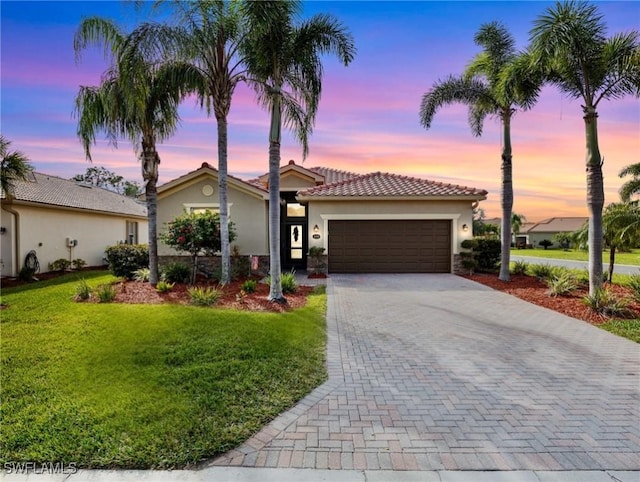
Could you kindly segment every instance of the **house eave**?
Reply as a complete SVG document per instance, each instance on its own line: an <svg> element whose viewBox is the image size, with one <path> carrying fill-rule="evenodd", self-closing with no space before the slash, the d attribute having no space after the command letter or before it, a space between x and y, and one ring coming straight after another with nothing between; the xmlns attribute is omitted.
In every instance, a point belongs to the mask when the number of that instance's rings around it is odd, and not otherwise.
<svg viewBox="0 0 640 482"><path fill-rule="evenodd" d="M388 202L403 201L481 201L487 199L486 195L484 196L475 195L461 196L454 196L450 195L446 196L313 196L297 195L296 199L301 202L322 202L345 201L384 201Z"/></svg>
<svg viewBox="0 0 640 482"><path fill-rule="evenodd" d="M47 209L86 213L97 214L114 217L135 219L146 220L148 215L120 212L106 211L62 205L21 200L13 198L11 202L6 202L6 200L2 198L2 205L7 204L16 207L22 206L29 207L34 207Z"/></svg>

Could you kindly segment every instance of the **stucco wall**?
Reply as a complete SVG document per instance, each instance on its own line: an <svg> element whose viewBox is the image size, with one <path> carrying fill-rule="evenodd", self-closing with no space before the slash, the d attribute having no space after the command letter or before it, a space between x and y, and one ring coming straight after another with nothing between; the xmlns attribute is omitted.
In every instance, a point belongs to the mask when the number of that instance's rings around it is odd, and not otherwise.
<svg viewBox="0 0 640 482"><path fill-rule="evenodd" d="M60 258L85 260L88 266L102 266L105 247L124 241L126 237L126 221L138 222L139 243L148 243L148 226L145 218L129 218L122 216L30 206L13 205L13 209L19 213L20 231L20 248L17 256L13 254L14 264L9 268L4 260L5 252L5 242L11 245L15 230L14 222L7 223L8 232L2 235L4 269L1 274L15 276L23 265L26 254L32 250L36 250L41 272L49 271L49 263ZM67 238L77 239L77 246L70 251L67 245ZM6 217L10 217L9 213L2 211L2 222L4 227Z"/></svg>
<svg viewBox="0 0 640 482"><path fill-rule="evenodd" d="M230 183L228 187L228 202L230 220L235 224L236 240L231 244L238 246L241 254L252 255L268 255L267 214L267 203L254 195L234 188ZM166 232L166 226L169 221L182 214L189 205L197 208L212 205L219 208L219 192L217 179L210 175L199 179L194 182L160 195L158 201L158 233ZM178 255L179 253L160 242L159 247L159 255L164 256Z"/></svg>
<svg viewBox="0 0 640 482"><path fill-rule="evenodd" d="M464 239L472 238L472 201L324 201L324 202L309 202L309 247L314 246L324 247L329 257L328 242L328 225L330 220L335 219L441 219L447 219L452 221L452 255L457 254L460 250L460 244ZM313 229L316 224L320 229L320 239L313 239ZM464 232L462 227L465 223L469 230Z"/></svg>

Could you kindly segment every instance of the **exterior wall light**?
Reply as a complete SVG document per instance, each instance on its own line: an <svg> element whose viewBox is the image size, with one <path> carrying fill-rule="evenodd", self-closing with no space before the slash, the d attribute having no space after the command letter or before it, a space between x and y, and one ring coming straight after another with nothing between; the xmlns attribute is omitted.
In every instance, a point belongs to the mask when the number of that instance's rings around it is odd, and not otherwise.
<svg viewBox="0 0 640 482"><path fill-rule="evenodd" d="M0 227L0 234L6 234L7 230L7 228L5 227Z"/></svg>
<svg viewBox="0 0 640 482"><path fill-rule="evenodd" d="M469 230L469 226L467 224L463 224L462 227L462 231L464 232L468 232Z"/></svg>
<svg viewBox="0 0 640 482"><path fill-rule="evenodd" d="M320 229L318 225L316 225L318 224L314 225L313 229L313 233L317 234L318 232L319 234Z"/></svg>

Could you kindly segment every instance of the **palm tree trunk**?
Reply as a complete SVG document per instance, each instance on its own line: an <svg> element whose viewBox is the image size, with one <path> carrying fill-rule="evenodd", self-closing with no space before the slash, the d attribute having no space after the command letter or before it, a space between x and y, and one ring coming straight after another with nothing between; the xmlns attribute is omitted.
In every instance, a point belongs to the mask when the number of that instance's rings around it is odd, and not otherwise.
<svg viewBox="0 0 640 482"><path fill-rule="evenodd" d="M584 107L584 115L586 139L587 203L589 214L588 239L589 247L589 294L593 295L597 289L602 288L602 281L603 265L602 261L603 239L603 225L602 212L604 204L604 193L601 155L599 149L597 131L597 112L593 106Z"/></svg>
<svg viewBox="0 0 640 482"><path fill-rule="evenodd" d="M157 211L157 191L158 167L160 159L155 147L155 143L153 139L142 139L142 175L145 182L145 192L147 204L148 230L149 258L149 270L150 268L149 280L150 284L154 286L158 283L159 278L158 271Z"/></svg>
<svg viewBox="0 0 640 482"><path fill-rule="evenodd" d="M510 257L511 235L511 223L513 200L512 167L512 154L510 130L510 124L512 112L510 108L508 111L502 113L503 135L503 142L501 172L502 177L501 192L501 206L502 210L501 231L501 263L499 277L500 281L510 281Z"/></svg>
<svg viewBox="0 0 640 482"><path fill-rule="evenodd" d="M219 198L219 214L220 226L221 248L221 276L220 283L224 285L230 282L230 253L229 230L228 204L227 173L228 169L227 164L227 128L228 126L226 116L217 117L218 139L218 176Z"/></svg>
<svg viewBox="0 0 640 482"><path fill-rule="evenodd" d="M287 303L282 291L281 278L280 235L280 176L279 172L280 166L281 115L280 97L276 95L271 108L271 118L269 152L269 238L270 260L270 276L271 280L268 300L284 303Z"/></svg>
<svg viewBox="0 0 640 482"><path fill-rule="evenodd" d="M608 272L608 280L610 284L611 282L612 284L615 261L616 246L613 244L611 244L610 247L609 265Z"/></svg>

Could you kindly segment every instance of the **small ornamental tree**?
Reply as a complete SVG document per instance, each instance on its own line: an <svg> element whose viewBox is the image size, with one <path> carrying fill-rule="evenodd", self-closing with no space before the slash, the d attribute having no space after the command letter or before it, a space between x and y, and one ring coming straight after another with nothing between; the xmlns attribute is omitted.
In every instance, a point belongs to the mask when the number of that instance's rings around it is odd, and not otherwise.
<svg viewBox="0 0 640 482"><path fill-rule="evenodd" d="M195 283L197 268L197 257L202 253L206 255L211 255L221 250L221 241L219 215L210 211L206 211L202 213L186 213L176 218L168 223L167 231L161 235L161 239L164 243L180 252L188 252L192 257L193 270L192 275L192 283ZM229 222L229 242L232 242L236 239L236 235L233 223Z"/></svg>

